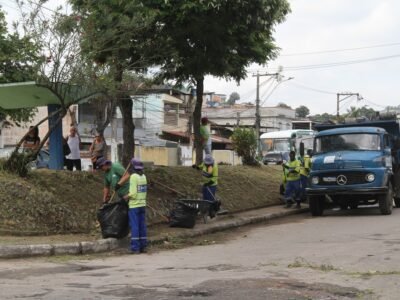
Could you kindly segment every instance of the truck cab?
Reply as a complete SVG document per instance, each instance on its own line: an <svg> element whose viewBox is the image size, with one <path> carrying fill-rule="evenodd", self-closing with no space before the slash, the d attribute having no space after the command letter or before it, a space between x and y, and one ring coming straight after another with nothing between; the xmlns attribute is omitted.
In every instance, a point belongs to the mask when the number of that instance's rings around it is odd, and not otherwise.
<svg viewBox="0 0 400 300"><path fill-rule="evenodd" d="M374 124L365 123L361 125L357 124L348 126L344 124L321 129L315 136L312 163L307 192L311 212L313 216L321 216L328 204L339 206L343 209L350 208L354 209L361 205L374 205L378 203L381 214L387 215L391 214L394 199L397 207L400 199L397 176L398 164L398 152L394 147L399 131L399 124L393 120ZM388 126L389 132L384 129ZM371 126L380 125L381 127Z"/></svg>

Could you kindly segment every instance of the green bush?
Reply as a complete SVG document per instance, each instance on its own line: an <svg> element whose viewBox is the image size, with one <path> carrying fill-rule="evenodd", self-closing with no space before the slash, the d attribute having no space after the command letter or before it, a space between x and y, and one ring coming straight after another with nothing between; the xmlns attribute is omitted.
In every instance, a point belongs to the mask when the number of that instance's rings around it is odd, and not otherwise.
<svg viewBox="0 0 400 300"><path fill-rule="evenodd" d="M241 157L244 165L258 166L259 164L256 158L257 148L257 140L255 132L253 129L248 129L239 127L234 130L232 137L233 144L235 152Z"/></svg>

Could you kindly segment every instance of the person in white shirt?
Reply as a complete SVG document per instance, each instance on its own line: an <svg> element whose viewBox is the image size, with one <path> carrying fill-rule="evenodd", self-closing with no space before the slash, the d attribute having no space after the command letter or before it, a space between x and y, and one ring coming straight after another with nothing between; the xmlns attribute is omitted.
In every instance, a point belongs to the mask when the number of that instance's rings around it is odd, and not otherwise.
<svg viewBox="0 0 400 300"><path fill-rule="evenodd" d="M73 171L74 166L77 171L81 171L81 159L80 155L81 141L79 136L75 127L71 127L70 129L70 133L67 138L67 142L71 153L66 156L66 164L67 170L72 171Z"/></svg>

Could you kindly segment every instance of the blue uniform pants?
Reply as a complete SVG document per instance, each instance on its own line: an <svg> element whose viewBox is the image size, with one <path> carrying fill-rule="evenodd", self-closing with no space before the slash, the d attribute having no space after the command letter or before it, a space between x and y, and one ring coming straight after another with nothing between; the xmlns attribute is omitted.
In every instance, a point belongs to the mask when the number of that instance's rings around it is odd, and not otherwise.
<svg viewBox="0 0 400 300"><path fill-rule="evenodd" d="M286 202L290 202L294 199L296 201L300 201L300 197L301 187L300 180L289 181L288 179L286 186L285 193L284 197Z"/></svg>
<svg viewBox="0 0 400 300"><path fill-rule="evenodd" d="M147 247L147 233L145 213L145 207L139 207L137 208L130 208L128 213L129 217L129 222L131 230L131 250L137 252L142 250Z"/></svg>
<svg viewBox="0 0 400 300"><path fill-rule="evenodd" d="M203 186L203 200L206 200L215 202L216 201L215 194L216 196L217 187L218 186Z"/></svg>
<svg viewBox="0 0 400 300"><path fill-rule="evenodd" d="M301 180L300 178L301 184L301 199L305 199L306 197L306 189L308 181L308 177L307 176L301 175Z"/></svg>

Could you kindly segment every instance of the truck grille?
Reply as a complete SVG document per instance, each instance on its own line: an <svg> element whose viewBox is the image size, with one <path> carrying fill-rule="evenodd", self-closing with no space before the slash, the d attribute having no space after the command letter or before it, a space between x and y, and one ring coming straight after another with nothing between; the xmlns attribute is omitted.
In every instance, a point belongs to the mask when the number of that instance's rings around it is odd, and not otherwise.
<svg viewBox="0 0 400 300"><path fill-rule="evenodd" d="M367 172L350 172L336 173L337 172L333 173L323 174L319 175L319 185L347 185L362 184L367 183L366 178ZM338 181L339 176L344 176L347 182L343 184L343 177L341 178L342 180L342 184L339 184ZM336 180L332 181L334 177Z"/></svg>

